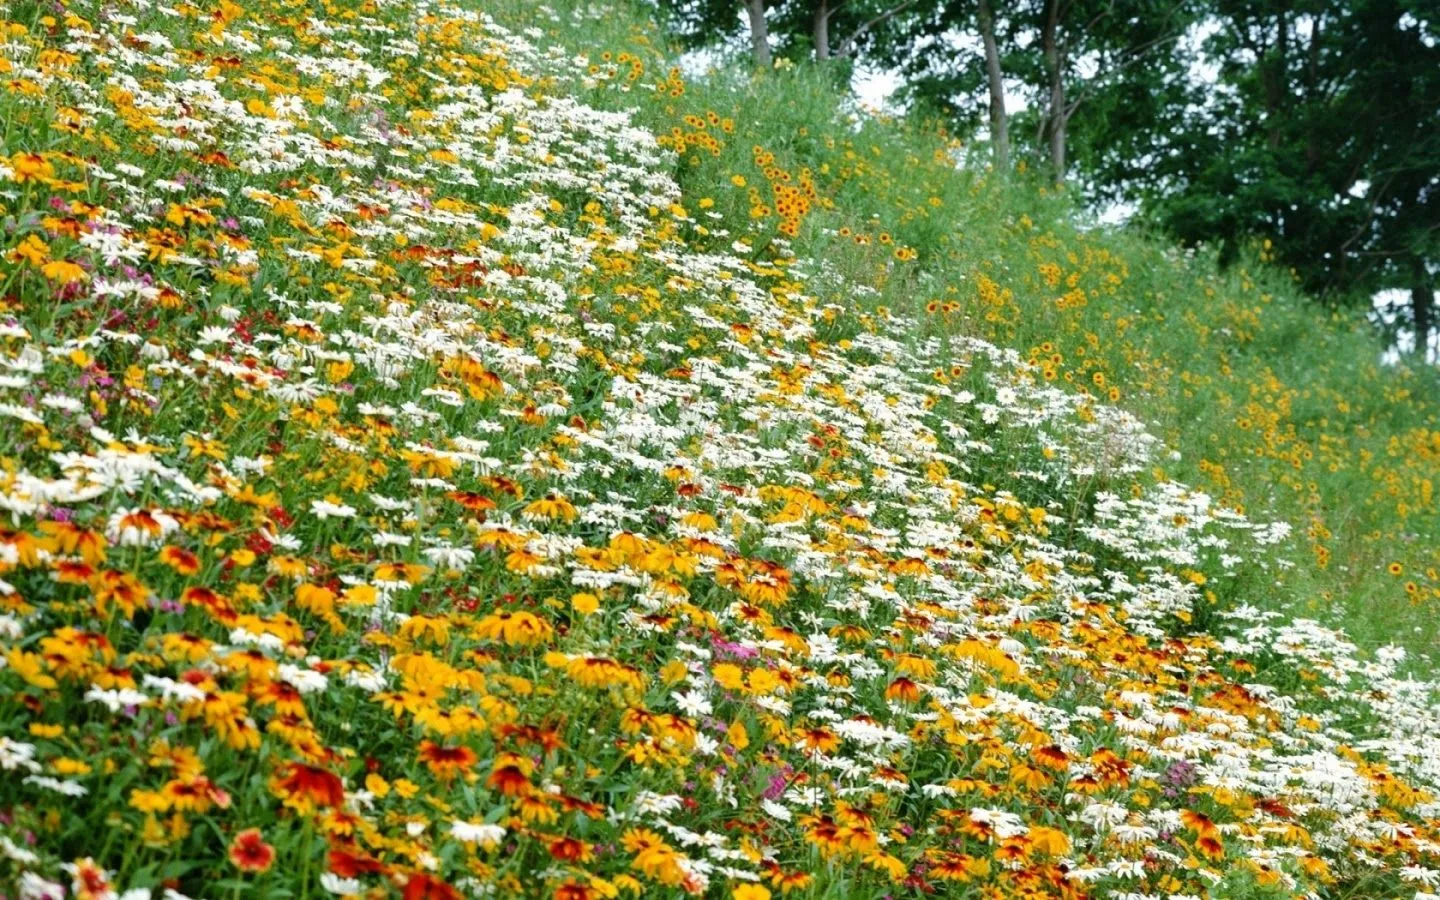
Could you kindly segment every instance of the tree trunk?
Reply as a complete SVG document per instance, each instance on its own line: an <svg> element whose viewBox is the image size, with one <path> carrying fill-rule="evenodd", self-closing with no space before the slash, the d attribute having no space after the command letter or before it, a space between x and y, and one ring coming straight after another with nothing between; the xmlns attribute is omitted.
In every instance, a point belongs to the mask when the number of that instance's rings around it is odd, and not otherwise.
<svg viewBox="0 0 1440 900"><path fill-rule="evenodd" d="M1411 302L1415 331L1415 348L1418 359L1422 362L1428 361L1429 357L1430 338L1433 331L1434 323L1435 287L1424 260L1416 257L1413 262Z"/></svg>
<svg viewBox="0 0 1440 900"><path fill-rule="evenodd" d="M824 61L830 57L828 22L830 17L830 12L828 0L816 0L812 25L815 56L817 61Z"/></svg>
<svg viewBox="0 0 1440 900"><path fill-rule="evenodd" d="M993 13L987 0L980 0L978 9L980 30L985 54L989 87L991 138L995 170L1003 175L1009 168L1008 158L1009 152L1008 119L1004 100L1003 79L995 36Z"/></svg>
<svg viewBox="0 0 1440 900"><path fill-rule="evenodd" d="M748 17L753 59L756 66L770 69L772 63L771 51L768 42L768 27L765 16L765 0L745 0L745 6Z"/></svg>
<svg viewBox="0 0 1440 900"><path fill-rule="evenodd" d="M1288 110L1289 92L1288 63L1290 23L1283 4L1277 15L1276 26L1277 31L1273 54L1270 59L1261 61L1260 72L1267 113L1267 139L1270 149L1278 149L1283 141L1282 122Z"/></svg>
<svg viewBox="0 0 1440 900"><path fill-rule="evenodd" d="M1059 40L1059 0L1049 0L1046 4L1046 16L1042 36L1045 63L1050 82L1050 93L1049 106L1044 125L1044 131L1048 138L1050 156L1055 183L1062 183L1065 177L1066 117L1062 55Z"/></svg>

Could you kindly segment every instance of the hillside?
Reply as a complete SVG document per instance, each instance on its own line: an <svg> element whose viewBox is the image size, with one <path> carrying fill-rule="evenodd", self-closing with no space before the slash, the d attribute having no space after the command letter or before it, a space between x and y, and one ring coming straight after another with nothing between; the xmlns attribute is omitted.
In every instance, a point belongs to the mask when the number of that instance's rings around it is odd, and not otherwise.
<svg viewBox="0 0 1440 900"><path fill-rule="evenodd" d="M1077 229L1073 204L1026 179L955 167L955 144L931 128L840 113L826 73L798 70L686 79L638 11L412 0L113 5L83 2L10 5L1 48L5 131L0 508L0 885L16 897L645 896L1423 897L1440 882L1440 708L1432 675L1437 511L1429 479L1440 450L1433 375L1381 366L1360 322L1326 321L1261 261L1227 274L1141 235Z"/></svg>

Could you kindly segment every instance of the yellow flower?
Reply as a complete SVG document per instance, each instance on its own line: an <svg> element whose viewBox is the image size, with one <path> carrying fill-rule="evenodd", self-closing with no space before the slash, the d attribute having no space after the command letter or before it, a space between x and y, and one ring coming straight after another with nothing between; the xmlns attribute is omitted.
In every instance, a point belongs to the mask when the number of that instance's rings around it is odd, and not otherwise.
<svg viewBox="0 0 1440 900"><path fill-rule="evenodd" d="M501 611L485 617L473 627L472 634L479 639L499 642L513 646L528 646L542 643L548 640L553 633L553 629L548 622L531 613L523 611Z"/></svg>
<svg viewBox="0 0 1440 900"><path fill-rule="evenodd" d="M712 676L718 685L728 690L739 691L743 689L744 679L743 671L736 665L729 663L722 663L715 666L712 671Z"/></svg>
<svg viewBox="0 0 1440 900"><path fill-rule="evenodd" d="M688 669L684 662L677 660L672 660L663 667L660 671L660 676L663 681L668 684L674 684L684 679L688 673Z"/></svg>
<svg viewBox="0 0 1440 900"><path fill-rule="evenodd" d="M1044 826L1032 826L1029 836L1036 851L1054 857L1060 857L1069 852L1070 844L1068 836L1062 831Z"/></svg>
<svg viewBox="0 0 1440 900"><path fill-rule="evenodd" d="M156 791L137 789L133 789L130 794L129 805L140 812L153 813L163 813L168 811L171 805L170 799L161 791Z"/></svg>
<svg viewBox="0 0 1440 900"><path fill-rule="evenodd" d="M562 519L567 522L573 522L577 515L577 510L565 497L552 493L547 493L544 497L537 499L526 506L523 511L523 517L534 519Z"/></svg>
<svg viewBox="0 0 1440 900"><path fill-rule="evenodd" d="M303 578L308 571L308 567L304 560L291 556L273 556L268 563L270 571L283 577Z"/></svg>
<svg viewBox="0 0 1440 900"><path fill-rule="evenodd" d="M640 828L628 831L622 838L622 845L635 856L631 866L651 878L668 885L678 885L686 879L686 873L679 863L683 857L669 846L660 835L647 829Z"/></svg>
<svg viewBox="0 0 1440 900"><path fill-rule="evenodd" d="M12 180L19 184L37 180L49 180L54 174L53 167L42 155L34 153L16 153L10 159L10 166L13 171Z"/></svg>
<svg viewBox="0 0 1440 900"><path fill-rule="evenodd" d="M55 772L63 776L74 775L89 775L93 768L83 761L64 757L59 757L52 761L52 766Z"/></svg>
<svg viewBox="0 0 1440 900"><path fill-rule="evenodd" d="M626 686L637 690L644 690L645 677L639 670L606 657L581 656L567 662L566 670L574 682L584 687L595 688L605 688L613 686Z"/></svg>
<svg viewBox="0 0 1440 900"><path fill-rule="evenodd" d="M745 884L735 888L732 893L732 900L770 900L771 896L771 892L763 886L754 884Z"/></svg>
<svg viewBox="0 0 1440 900"><path fill-rule="evenodd" d="M730 725L727 731L727 741L734 746L737 751L743 751L750 743L746 729L743 723L736 721Z"/></svg>
<svg viewBox="0 0 1440 900"><path fill-rule="evenodd" d="M506 567L508 571L524 573L531 570L543 562L542 558L527 550L519 549L506 555Z"/></svg>
<svg viewBox="0 0 1440 900"><path fill-rule="evenodd" d="M598 598L592 594L586 593L577 593L571 599L571 606L576 612L586 616L594 614L599 609L600 605Z"/></svg>
<svg viewBox="0 0 1440 900"><path fill-rule="evenodd" d="M413 563L383 563L376 567L375 578L378 583L382 581L395 582L402 581L412 585L418 584L428 576L431 570L429 567Z"/></svg>
<svg viewBox="0 0 1440 900"><path fill-rule="evenodd" d="M366 775L365 783L366 790L377 797L383 798L389 794L391 788L389 783L382 777L375 773L370 773Z"/></svg>
<svg viewBox="0 0 1440 900"><path fill-rule="evenodd" d="M11 261L19 262L23 261L37 267L43 266L49 259L49 247L44 241L34 235L30 235L12 250L10 255Z"/></svg>
<svg viewBox="0 0 1440 900"><path fill-rule="evenodd" d="M41 268L42 273L47 279L59 282L66 285L87 280L88 276L84 269L77 264L64 260L56 260L44 264Z"/></svg>
<svg viewBox="0 0 1440 900"><path fill-rule="evenodd" d="M35 687L43 689L52 689L58 686L58 682L44 671L43 661L40 655L23 651L14 647L7 655L8 668L16 673L25 681Z"/></svg>
<svg viewBox="0 0 1440 900"><path fill-rule="evenodd" d="M908 867L901 859L886 853L877 851L865 856L865 862L873 868L888 875L892 881L900 881L908 872Z"/></svg>

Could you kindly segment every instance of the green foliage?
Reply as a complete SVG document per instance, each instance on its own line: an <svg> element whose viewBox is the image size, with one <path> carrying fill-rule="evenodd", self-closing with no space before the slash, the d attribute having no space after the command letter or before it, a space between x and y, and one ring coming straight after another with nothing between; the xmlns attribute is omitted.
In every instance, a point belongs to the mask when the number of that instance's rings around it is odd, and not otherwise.
<svg viewBox="0 0 1440 900"><path fill-rule="evenodd" d="M1273 239L1278 261L1297 270L1307 291L1327 297L1354 297L1387 287L1411 288L1412 258L1435 260L1435 222L1440 220L1434 177L1440 169L1440 142L1432 125L1440 114L1440 48L1435 47L1435 11L1397 0L1295 4L1265 0L1238 0L1214 4L1202 56L1218 67L1218 79L1201 103L1137 127L1166 137L1144 171L1128 169L1122 159L1100 169L1097 176L1121 190L1145 189L1146 211L1185 242L1217 241L1227 262L1248 237Z"/></svg>

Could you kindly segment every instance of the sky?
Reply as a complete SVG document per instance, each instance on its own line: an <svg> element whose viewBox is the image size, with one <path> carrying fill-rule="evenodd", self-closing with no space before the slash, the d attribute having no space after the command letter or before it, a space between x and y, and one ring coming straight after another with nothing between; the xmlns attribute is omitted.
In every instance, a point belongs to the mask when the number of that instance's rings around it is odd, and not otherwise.
<svg viewBox="0 0 1440 900"><path fill-rule="evenodd" d="M887 107L888 101L900 85L900 79L891 72L861 67L856 73L852 81L853 88L862 105L883 109Z"/></svg>

